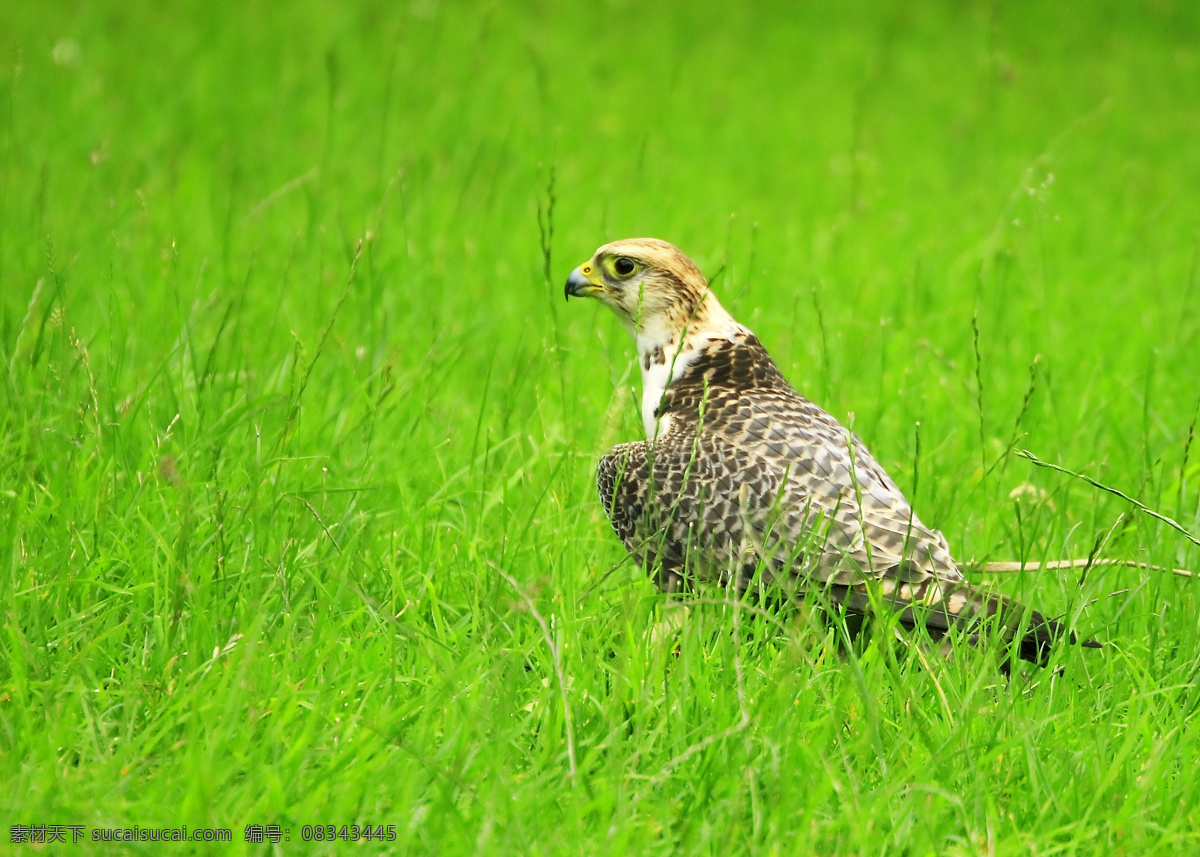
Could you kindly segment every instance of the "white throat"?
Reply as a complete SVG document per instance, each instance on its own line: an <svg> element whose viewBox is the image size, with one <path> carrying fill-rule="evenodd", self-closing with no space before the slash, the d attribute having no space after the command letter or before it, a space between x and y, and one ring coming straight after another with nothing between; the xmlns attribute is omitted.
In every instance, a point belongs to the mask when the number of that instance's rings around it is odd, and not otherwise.
<svg viewBox="0 0 1200 857"><path fill-rule="evenodd" d="M710 296L706 317L701 325L685 330L669 330L652 320L634 333L641 371L643 392L641 410L646 441L652 441L670 431L670 414L656 419L655 414L669 385L679 379L710 343L720 340L732 340L739 334L749 334L748 330L738 323Z"/></svg>
<svg viewBox="0 0 1200 857"><path fill-rule="evenodd" d="M684 368L692 362L698 354L697 350L680 351L674 360L674 368L670 356L665 362L653 363L647 369L646 360L639 346L642 368L642 384L643 390L641 411L646 440L652 441L669 429L670 416L664 416L661 420L655 418L655 413L670 382L678 378Z"/></svg>

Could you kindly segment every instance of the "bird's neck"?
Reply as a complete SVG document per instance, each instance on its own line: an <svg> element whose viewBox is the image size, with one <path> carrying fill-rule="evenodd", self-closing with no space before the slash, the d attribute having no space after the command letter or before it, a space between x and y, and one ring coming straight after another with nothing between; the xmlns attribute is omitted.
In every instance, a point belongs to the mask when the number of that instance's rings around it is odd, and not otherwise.
<svg viewBox="0 0 1200 857"><path fill-rule="evenodd" d="M731 340L750 332L737 322L716 300L710 293L701 308L689 319L672 318L665 314L647 320L634 331L641 371L643 392L641 410L646 438L652 440L668 431L667 418L656 418L656 412L668 387L680 378L710 343L720 340Z"/></svg>

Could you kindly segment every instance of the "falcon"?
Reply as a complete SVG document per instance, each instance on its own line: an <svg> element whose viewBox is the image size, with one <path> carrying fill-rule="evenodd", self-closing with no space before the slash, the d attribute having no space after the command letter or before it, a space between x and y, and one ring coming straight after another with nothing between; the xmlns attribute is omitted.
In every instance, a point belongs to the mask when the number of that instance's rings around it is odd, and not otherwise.
<svg viewBox="0 0 1200 857"><path fill-rule="evenodd" d="M906 628L922 625L937 639L956 627L969 631L976 642L985 623L994 623L1020 658L1045 665L1052 642L1066 634L1060 624L1004 596L968 585L941 532L923 525L898 487L859 439L825 411L792 389L757 337L722 307L699 269L680 249L662 240L640 238L607 243L569 275L565 296L594 297L613 310L636 342L643 389L641 408L645 440L616 445L598 462L597 487L605 513L628 552L649 570L659 587L668 593L688 589L697 581L714 581L743 593L778 586L785 596L817 594L849 614L868 615L881 610L893 610Z"/></svg>

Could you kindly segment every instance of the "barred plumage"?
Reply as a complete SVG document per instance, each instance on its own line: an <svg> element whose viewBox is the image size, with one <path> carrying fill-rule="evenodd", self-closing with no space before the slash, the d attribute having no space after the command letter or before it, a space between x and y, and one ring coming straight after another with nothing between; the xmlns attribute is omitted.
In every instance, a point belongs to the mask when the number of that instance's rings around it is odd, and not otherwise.
<svg viewBox="0 0 1200 857"><path fill-rule="evenodd" d="M902 624L923 624L937 636L956 625L972 627L993 614L1010 634L1026 623L1017 651L1022 658L1043 662L1052 641L1063 634L1059 624L1002 596L968 586L940 532L924 526L894 482L855 435L788 384L759 340L721 307L697 268L675 246L652 239L634 239L607 244L570 275L566 294L597 296L617 312L637 341L644 385L643 414L647 440L617 445L598 463L597 486L604 509L624 546L654 571L659 586L671 592L689 585L692 575L746 588L755 582L800 594L815 588L853 612L870 613L873 597L897 612Z"/></svg>

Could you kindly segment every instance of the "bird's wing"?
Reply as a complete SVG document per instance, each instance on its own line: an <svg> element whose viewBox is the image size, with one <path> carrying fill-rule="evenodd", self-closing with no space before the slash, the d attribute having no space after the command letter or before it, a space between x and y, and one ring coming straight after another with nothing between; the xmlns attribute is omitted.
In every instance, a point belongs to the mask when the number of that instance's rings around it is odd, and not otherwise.
<svg viewBox="0 0 1200 857"><path fill-rule="evenodd" d="M697 576L746 587L756 579L788 586L798 583L857 613L870 613L875 600L895 612L905 625L921 624L938 634L957 624L973 625L993 615L1013 633L1021 626L1024 609L1006 598L968 586L954 564L941 534L924 527L914 516L899 490L865 448L827 415L818 434L831 435L822 442L804 432L754 443L754 428L744 429L740 443L716 429L695 434L675 430L651 445L643 442L620 444L601 459L596 476L600 498L616 532L631 554L645 562L665 591L679 590ZM1063 632L1056 623L1031 611L1021 644L1020 657L1042 660L1051 641Z"/></svg>
<svg viewBox="0 0 1200 857"><path fill-rule="evenodd" d="M777 506L786 511L784 521L793 542L813 529L818 519L824 519L826 532L820 578L846 584L861 576L882 578L892 576L915 582L927 577L954 582L962 579L943 536L920 522L902 493L862 443L822 409L785 386L775 390L744 393L713 394L714 407L702 433L722 436L743 460L754 459L771 472L778 473L785 484Z"/></svg>
<svg viewBox="0 0 1200 857"><path fill-rule="evenodd" d="M760 561L768 564L775 575L782 573L845 586L868 578L892 578L916 584L928 577L949 581L962 580L939 533L927 529L915 518L900 492L864 448L851 456L844 443L815 443L799 435L756 443L752 425L736 440L719 431L705 431L694 437L683 431L670 433L651 446L643 442L619 445L601 460L597 475L599 494L616 532L630 551L655 557L665 566L681 567L689 556L702 574L722 576L752 574Z"/></svg>

